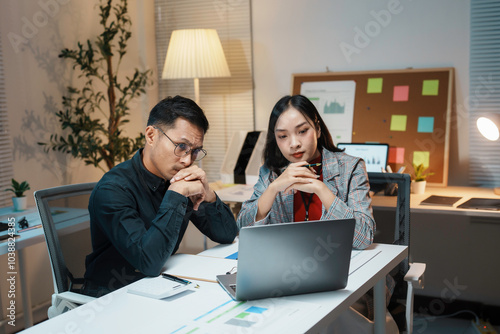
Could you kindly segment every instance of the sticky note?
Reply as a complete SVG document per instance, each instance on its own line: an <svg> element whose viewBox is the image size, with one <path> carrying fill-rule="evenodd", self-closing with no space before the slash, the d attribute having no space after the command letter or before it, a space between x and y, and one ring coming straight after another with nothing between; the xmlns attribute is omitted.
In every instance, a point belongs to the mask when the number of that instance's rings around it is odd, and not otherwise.
<svg viewBox="0 0 500 334"><path fill-rule="evenodd" d="M431 96L438 96L439 80L424 80L423 82L422 91L422 95Z"/></svg>
<svg viewBox="0 0 500 334"><path fill-rule="evenodd" d="M419 117L418 120L418 127L417 132L424 133L431 133L433 132L434 122L434 117Z"/></svg>
<svg viewBox="0 0 500 334"><path fill-rule="evenodd" d="M391 117L391 121L390 130L393 131L406 131L407 116L405 115L392 115Z"/></svg>
<svg viewBox="0 0 500 334"><path fill-rule="evenodd" d="M430 155L429 151L414 151L413 156L413 164L419 166L417 165L423 164L425 168L428 168L429 167L429 163Z"/></svg>
<svg viewBox="0 0 500 334"><path fill-rule="evenodd" d="M393 95L393 101L396 102L408 101L409 93L409 86L394 86Z"/></svg>
<svg viewBox="0 0 500 334"><path fill-rule="evenodd" d="M368 81L367 89L367 93L382 93L383 79L384 78L369 78Z"/></svg>
<svg viewBox="0 0 500 334"><path fill-rule="evenodd" d="M405 148L403 147L390 147L389 150L388 159L388 163L404 164L404 158Z"/></svg>

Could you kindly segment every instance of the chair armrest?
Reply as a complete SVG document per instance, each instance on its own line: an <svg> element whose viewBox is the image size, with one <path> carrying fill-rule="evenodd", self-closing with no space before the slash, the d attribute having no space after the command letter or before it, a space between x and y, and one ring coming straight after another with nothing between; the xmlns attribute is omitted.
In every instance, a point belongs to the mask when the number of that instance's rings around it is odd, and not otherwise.
<svg viewBox="0 0 500 334"><path fill-rule="evenodd" d="M424 275L426 267L426 263L411 263L408 271L404 277L404 280L411 284L416 288L423 289L424 283Z"/></svg>
<svg viewBox="0 0 500 334"><path fill-rule="evenodd" d="M49 308L47 312L48 317L51 318L55 317L69 310L74 309L81 305L85 304L96 299L96 298L73 292L68 291L58 294L52 294L52 304Z"/></svg>
<svg viewBox="0 0 500 334"><path fill-rule="evenodd" d="M67 291L59 294L57 294L58 298L67 300L68 301L79 304L83 304L87 303L96 299L96 298L89 296L73 292Z"/></svg>

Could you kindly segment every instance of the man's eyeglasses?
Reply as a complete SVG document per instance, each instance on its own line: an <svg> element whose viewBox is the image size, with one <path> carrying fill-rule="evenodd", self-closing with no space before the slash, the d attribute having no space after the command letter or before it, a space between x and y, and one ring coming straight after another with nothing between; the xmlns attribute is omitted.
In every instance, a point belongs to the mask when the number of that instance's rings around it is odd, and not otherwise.
<svg viewBox="0 0 500 334"><path fill-rule="evenodd" d="M183 157L189 154L191 154L192 158L194 161L198 161L204 158L207 154L207 153L204 149L200 148L192 149L191 146L185 143L176 143L166 135L164 131L161 129L155 126L154 128L158 130L164 135L171 141L174 146L175 144L174 154L179 157Z"/></svg>

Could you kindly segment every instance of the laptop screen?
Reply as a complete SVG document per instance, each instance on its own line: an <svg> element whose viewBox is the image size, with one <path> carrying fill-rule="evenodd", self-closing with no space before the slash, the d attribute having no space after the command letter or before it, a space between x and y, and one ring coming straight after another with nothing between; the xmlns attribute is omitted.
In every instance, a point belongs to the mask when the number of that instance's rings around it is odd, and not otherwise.
<svg viewBox="0 0 500 334"><path fill-rule="evenodd" d="M380 172L387 167L389 146L388 144L370 143L339 143L337 146L338 148L345 149L345 153L353 156L362 158L366 164L367 172Z"/></svg>
<svg viewBox="0 0 500 334"><path fill-rule="evenodd" d="M218 275L217 279L229 294L237 300L249 300L323 291L330 291L345 288L348 278L355 223L353 218L348 219L298 222L243 227L240 231L238 250L238 262L235 291L228 283L234 283L234 275Z"/></svg>

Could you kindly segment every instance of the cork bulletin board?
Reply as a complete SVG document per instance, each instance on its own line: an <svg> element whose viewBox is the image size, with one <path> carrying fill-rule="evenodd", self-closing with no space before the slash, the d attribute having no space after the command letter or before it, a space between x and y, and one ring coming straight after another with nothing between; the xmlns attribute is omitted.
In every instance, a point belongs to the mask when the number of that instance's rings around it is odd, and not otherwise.
<svg viewBox="0 0 500 334"><path fill-rule="evenodd" d="M450 124L453 90L453 68L433 68L427 69L386 70L380 71L307 73L292 75L292 94L300 94L303 83L315 82L354 81L355 87L351 143L377 142L389 144L389 164L394 172L400 169L404 165L406 173L413 173L413 163L418 164L423 163L433 175L427 178L429 184L447 186L448 178ZM331 134L337 144L335 133Z"/></svg>

